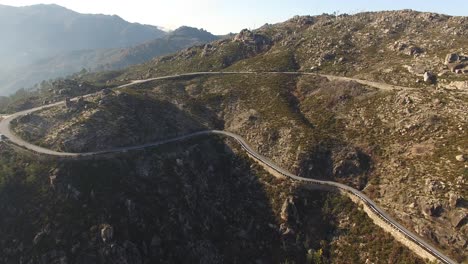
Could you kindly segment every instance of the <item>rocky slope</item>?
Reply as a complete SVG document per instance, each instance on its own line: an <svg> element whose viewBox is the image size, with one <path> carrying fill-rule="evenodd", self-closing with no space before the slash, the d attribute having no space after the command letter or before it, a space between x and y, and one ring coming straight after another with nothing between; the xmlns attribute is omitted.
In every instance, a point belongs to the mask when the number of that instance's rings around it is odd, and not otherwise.
<svg viewBox="0 0 468 264"><path fill-rule="evenodd" d="M466 163L457 159L466 154L468 98L464 95L433 91L416 90L383 92L350 82L329 81L325 78L312 76L298 77L279 75L232 75L176 81L159 81L136 88L128 88L105 95L101 94L71 106L46 110L20 118L14 128L21 136L41 145L65 151L81 151L100 150L117 146L128 146L168 138L198 130L209 129L224 129L242 135L261 153L300 176L338 180L364 190L392 214L421 235L460 258L466 246L466 185L465 181Z"/></svg>
<svg viewBox="0 0 468 264"><path fill-rule="evenodd" d="M424 263L374 225L351 201L335 195L310 191L287 180L278 180L253 164L233 142L212 138L206 138L180 144L166 146L161 149L130 153L112 158L81 162L75 161L57 163L15 154L8 148L0 145L0 207L2 214L0 221L0 262L5 263L238 263L389 263Z"/></svg>
<svg viewBox="0 0 468 264"><path fill-rule="evenodd" d="M61 150L81 151L146 142L205 128L225 129L242 135L261 153L298 175L340 181L363 190L397 219L460 262L466 261L468 229L467 223L468 123L468 96L460 91L468 78L465 72L465 51L468 20L464 17L454 17L409 11L400 11L339 16L297 17L278 25L267 25L253 32L245 30L232 38L193 48L115 73L99 80L110 86L125 83L131 80L182 72L220 70L283 71L300 70L357 77L417 88L391 91L381 91L352 82L330 81L323 77L274 74L207 76L173 81L158 81L116 91L99 94L69 108L54 108L25 117L15 124L15 131L22 136L39 144ZM37 103L36 99L26 97L25 102ZM91 79L97 75L79 77Z"/></svg>
<svg viewBox="0 0 468 264"><path fill-rule="evenodd" d="M166 74L170 72L196 69L200 70L231 69L241 68L245 70L279 70L277 63L291 61L282 69L312 71L357 77L407 86L426 86L436 82L439 87L449 86L450 82L466 80L466 54L468 27L468 19L464 17L453 17L430 13L421 13L409 10L388 12L362 13L353 16L343 15L338 17L327 15L311 17L296 17L283 23L272 25L266 25L253 32L245 30L239 34L231 41L220 41L207 46L193 48L178 55L156 60L150 63L129 70L127 75L132 78L137 78L141 72L150 71L155 75ZM426 71L430 78L423 78ZM253 59L241 61L248 57ZM263 56L253 56L259 54Z"/></svg>

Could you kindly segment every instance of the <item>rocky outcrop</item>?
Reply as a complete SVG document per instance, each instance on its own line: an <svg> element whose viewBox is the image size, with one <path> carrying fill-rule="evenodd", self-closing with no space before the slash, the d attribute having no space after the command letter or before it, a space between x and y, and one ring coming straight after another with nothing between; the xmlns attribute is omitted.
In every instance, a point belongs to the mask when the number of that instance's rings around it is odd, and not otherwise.
<svg viewBox="0 0 468 264"><path fill-rule="evenodd" d="M104 224L101 229L100 233L102 241L105 243L109 242L113 239L114 233L114 229L111 225L105 224Z"/></svg>
<svg viewBox="0 0 468 264"><path fill-rule="evenodd" d="M461 154L462 155L457 155L456 158L456 160L462 162L466 161L466 159L465 155Z"/></svg>
<svg viewBox="0 0 468 264"><path fill-rule="evenodd" d="M451 208L455 208L464 204L464 200L462 196L458 194L452 192L450 193L449 194L449 205Z"/></svg>
<svg viewBox="0 0 468 264"><path fill-rule="evenodd" d="M284 202L281 209L281 213L280 215L282 220L286 222L293 222L295 223L299 221L297 208L296 207L294 201L294 197L289 196Z"/></svg>
<svg viewBox="0 0 468 264"><path fill-rule="evenodd" d="M431 202L424 202L422 205L423 214L424 214L427 216L434 217L440 217L443 211L443 205L438 202L433 201Z"/></svg>
<svg viewBox="0 0 468 264"><path fill-rule="evenodd" d="M421 48L415 45L410 42L398 41L396 41L390 48L395 51L397 51L410 56L416 56L421 54L425 51Z"/></svg>
<svg viewBox="0 0 468 264"><path fill-rule="evenodd" d="M258 34L255 33L247 29L243 29L241 32L236 35L233 39L234 42L240 42L245 44L249 46L254 46L256 51L258 52L262 52L267 50L271 47L272 43L270 39L262 35Z"/></svg>
<svg viewBox="0 0 468 264"><path fill-rule="evenodd" d="M332 169L334 177L339 178L356 176L365 173L369 170L370 166L370 158L359 149L350 147L347 147L334 152L333 156L334 164Z"/></svg>
<svg viewBox="0 0 468 264"><path fill-rule="evenodd" d="M456 53L451 53L446 55L445 61L445 65L449 68L450 71L457 73L468 73L468 56L463 55Z"/></svg>
<svg viewBox="0 0 468 264"><path fill-rule="evenodd" d="M425 82L431 84L435 83L436 81L436 77L432 72L426 71L423 76L424 83Z"/></svg>
<svg viewBox="0 0 468 264"><path fill-rule="evenodd" d="M453 90L468 90L468 81L453 81L448 84L444 85L442 85L440 86L446 89Z"/></svg>
<svg viewBox="0 0 468 264"><path fill-rule="evenodd" d="M457 211L453 211L450 216L450 221L453 227L458 228L459 228L465 225L466 224L468 219L467 212L460 210L455 210Z"/></svg>

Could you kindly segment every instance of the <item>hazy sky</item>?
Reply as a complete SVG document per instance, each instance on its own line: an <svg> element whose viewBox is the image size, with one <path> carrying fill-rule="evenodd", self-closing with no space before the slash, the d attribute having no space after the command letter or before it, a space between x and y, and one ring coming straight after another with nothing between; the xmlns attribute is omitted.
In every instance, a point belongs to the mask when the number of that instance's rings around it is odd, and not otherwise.
<svg viewBox="0 0 468 264"><path fill-rule="evenodd" d="M224 34L230 32L237 32L244 28L255 28L267 23L274 23L283 21L296 15L331 13L338 11L342 13L354 13L363 11L409 9L421 11L429 11L454 15L461 15L468 16L468 0L282 0L197 0L193 1L187 0L133 0L129 1L111 0L0 0L0 4L17 6L21 6L42 3L54 3L82 13L116 14L128 21L160 26L170 29L174 29L182 25L187 25L205 29L216 34Z"/></svg>

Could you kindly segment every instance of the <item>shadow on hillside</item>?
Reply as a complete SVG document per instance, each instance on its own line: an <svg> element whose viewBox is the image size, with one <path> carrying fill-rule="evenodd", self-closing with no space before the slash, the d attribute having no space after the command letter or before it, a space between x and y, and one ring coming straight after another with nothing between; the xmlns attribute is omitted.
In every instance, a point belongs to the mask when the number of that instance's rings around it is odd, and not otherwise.
<svg viewBox="0 0 468 264"><path fill-rule="evenodd" d="M401 247L394 247L389 236L376 235L369 220L362 226L364 216L351 201L343 202L340 196L309 190L305 185L293 189L288 181L276 179L253 164L237 146L228 144L216 137L206 136L163 146L150 150L127 153L111 159L99 159L88 161L63 161L56 170L48 171L53 162L45 164L28 158L9 160L19 166L8 189L0 189L0 197L15 197L18 193L22 199L0 199L2 214L0 221L0 252L4 263L18 263L20 259L34 263L188 263L321 263L325 259L335 259L333 242L338 234L343 234L348 241L358 238L362 241L370 241L375 253L383 247L388 251L405 262ZM358 219L351 222L360 224L354 229L341 228L342 222L335 212ZM345 255L341 259L359 259L355 263L363 263L357 250L345 245ZM7 168L7 153L0 149L2 168ZM286 199L291 202L283 211ZM103 242L103 229L106 235L107 241Z"/></svg>
<svg viewBox="0 0 468 264"><path fill-rule="evenodd" d="M42 256L49 264L55 261L52 251L61 253L72 263L158 263L282 263L288 259L303 264L306 260L307 250L302 244L304 239L298 234L302 226L295 223L290 225L293 231L285 234L285 227L280 231L280 219L271 206L272 201L278 198L281 207L280 192L272 193L267 181L276 185L274 177L263 172L259 173L243 155L236 155L233 150L220 139L206 137L169 145L150 151L129 153L113 159L105 159L85 162L71 161L63 163L58 172L52 197L56 202L47 206L46 212L39 213L39 222L48 222L48 237L33 246L34 256ZM101 240L101 231L107 224L112 226L114 233L107 243ZM60 240L62 244L55 244L54 240ZM308 237L313 241L318 237Z"/></svg>
<svg viewBox="0 0 468 264"><path fill-rule="evenodd" d="M314 147L300 159L298 174L302 177L326 180L331 180L343 182L356 188L361 189L365 187L368 179L368 175L372 169L372 160L370 156L361 149L342 141L336 139L330 144L319 144Z"/></svg>

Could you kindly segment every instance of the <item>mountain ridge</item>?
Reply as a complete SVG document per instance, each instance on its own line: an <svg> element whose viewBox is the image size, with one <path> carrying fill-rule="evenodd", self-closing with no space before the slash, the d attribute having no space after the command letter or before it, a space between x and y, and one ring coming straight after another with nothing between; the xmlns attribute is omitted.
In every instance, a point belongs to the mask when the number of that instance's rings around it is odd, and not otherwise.
<svg viewBox="0 0 468 264"><path fill-rule="evenodd" d="M24 7L5 7L0 10L0 32L4 40L0 43L0 51L5 61L13 65L19 65L56 54L60 52L69 51L78 49L113 48L130 46L165 35L165 33L154 26L144 25L136 23L130 23L117 16L86 14L81 14L57 5L39 5Z"/></svg>
<svg viewBox="0 0 468 264"><path fill-rule="evenodd" d="M0 66L0 94L9 95L21 88L30 88L41 81L66 76L84 69L92 71L101 70L113 70L120 69L133 64L144 62L156 56L169 54L194 45L211 41L219 38L206 31L188 27L182 27L170 32L161 31L158 27L136 23L130 23L115 15L111 16L99 14L82 14L58 5L37 5L33 6L21 7L1 6L0 11L0 34L5 35L5 40L0 45L0 55L7 66Z"/></svg>

